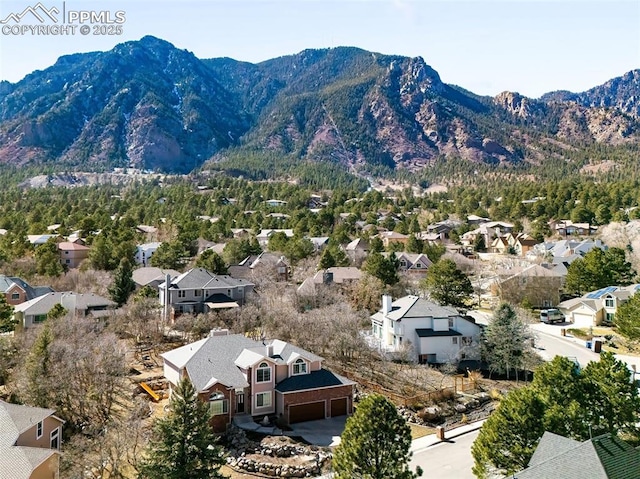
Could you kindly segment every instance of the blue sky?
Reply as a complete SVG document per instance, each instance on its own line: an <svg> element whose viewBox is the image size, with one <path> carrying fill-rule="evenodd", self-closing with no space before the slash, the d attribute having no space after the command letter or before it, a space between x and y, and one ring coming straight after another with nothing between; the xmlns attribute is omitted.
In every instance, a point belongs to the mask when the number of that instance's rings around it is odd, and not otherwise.
<svg viewBox="0 0 640 479"><path fill-rule="evenodd" d="M557 1L417 0L134 0L66 0L66 10L124 11L126 15L122 36L73 35L65 36L0 35L0 78L15 82L34 70L49 67L59 56L71 53L110 49L121 41L136 40L148 34L162 38L203 58L225 56L245 61L256 62L309 49L350 45L382 53L421 57L439 72L443 81L459 85L478 94L494 95L505 90L517 91L533 98L549 91L561 89L582 91L640 66L640 0L599 1L561 0ZM37 0L0 0L0 20L36 4ZM61 8L62 0L41 0L44 6Z"/></svg>

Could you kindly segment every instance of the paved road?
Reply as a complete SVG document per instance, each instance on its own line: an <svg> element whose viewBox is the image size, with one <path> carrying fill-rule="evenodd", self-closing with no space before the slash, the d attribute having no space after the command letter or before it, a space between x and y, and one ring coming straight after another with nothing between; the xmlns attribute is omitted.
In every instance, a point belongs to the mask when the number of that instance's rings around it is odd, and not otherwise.
<svg viewBox="0 0 640 479"><path fill-rule="evenodd" d="M478 430L469 432L455 438L451 439L451 442L443 442L415 452L410 463L413 470L419 465L424 471L422 479L473 479L475 477L471 471L473 464L473 459L471 453L471 447L480 432Z"/></svg>
<svg viewBox="0 0 640 479"><path fill-rule="evenodd" d="M534 331L535 343L539 354L546 360L550 360L557 355L572 357L576 357L582 368L590 361L598 361L599 355L590 350L585 347L585 342L571 337L563 337L559 334L562 328L569 328L571 325L548 325L540 323L531 325L531 329ZM636 365L639 372L640 370L640 357L615 354L616 358L628 364L629 366Z"/></svg>
<svg viewBox="0 0 640 479"><path fill-rule="evenodd" d="M543 330L538 324L532 327L534 333L536 352L546 361L550 361L556 356L575 357L583 368L591 361L598 361L600 356L584 346L584 342L578 343L560 337L558 332L556 336L554 331ZM555 325L551 327L560 327Z"/></svg>

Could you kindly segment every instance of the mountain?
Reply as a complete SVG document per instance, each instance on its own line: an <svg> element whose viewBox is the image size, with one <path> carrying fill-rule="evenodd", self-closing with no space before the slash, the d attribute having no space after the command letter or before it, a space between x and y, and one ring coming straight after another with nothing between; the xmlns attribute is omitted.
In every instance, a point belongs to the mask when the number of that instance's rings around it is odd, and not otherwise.
<svg viewBox="0 0 640 479"><path fill-rule="evenodd" d="M64 165L77 165L92 168L133 164L168 171L188 171L199 165L217 151L234 143L249 127L248 118L235 98L218 83L213 72L191 53L177 49L167 42L151 37L144 37L139 41L120 44L111 51L63 56L49 69L32 73L16 84L0 86L0 161L22 164L39 161L55 161Z"/></svg>
<svg viewBox="0 0 640 479"><path fill-rule="evenodd" d="M64 56L47 70L34 72L16 84L0 83L0 162L16 164L49 163L97 170L126 165L165 171L188 172L213 157L214 161L257 155L339 163L355 171L378 166L419 170L441 158L453 157L492 164L543 161L550 147L559 151L596 143L621 144L638 142L638 122L626 96L637 76L590 90L590 103L577 102L571 93L555 93L537 100L507 91L493 98L477 95L445 82L423 59L379 54L351 47L311 50L254 64L223 58L202 60L155 37L144 37L139 41L122 43L110 51Z"/></svg>
<svg viewBox="0 0 640 479"><path fill-rule="evenodd" d="M625 113L632 115L637 118L640 118L640 69L636 69L628 72L622 76L614 78L599 86L597 86L581 93L574 93L566 91L559 91L547 93L541 97L541 101L550 102L558 101L563 102L574 102L585 107L592 108L602 107L613 108Z"/></svg>

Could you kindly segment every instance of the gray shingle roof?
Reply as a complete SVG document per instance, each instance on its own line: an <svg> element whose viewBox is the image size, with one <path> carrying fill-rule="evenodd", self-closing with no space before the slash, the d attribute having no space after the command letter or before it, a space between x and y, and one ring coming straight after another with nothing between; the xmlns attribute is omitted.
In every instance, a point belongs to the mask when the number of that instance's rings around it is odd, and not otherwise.
<svg viewBox="0 0 640 479"><path fill-rule="evenodd" d="M33 287L26 282L22 279L18 277L11 277L3 275L0 275L0 292L6 293L14 284L18 286L25 291L27 300L29 300L47 293L53 291L50 287Z"/></svg>
<svg viewBox="0 0 640 479"><path fill-rule="evenodd" d="M276 386L275 390L282 393L307 390L333 386L348 385L355 384L349 380L324 369L323 369L287 378Z"/></svg>
<svg viewBox="0 0 640 479"><path fill-rule="evenodd" d="M35 468L49 457L57 452L51 449L19 446L13 446L20 435L44 419L54 414L54 410L11 404L0 400L0 479L28 479Z"/></svg>
<svg viewBox="0 0 640 479"><path fill-rule="evenodd" d="M62 304L66 309L69 304L75 304L75 310L85 311L91 308L111 307L115 307L116 303L108 299L92 293L81 294L72 292L52 292L13 307L15 311L24 312L25 315L42 315L46 314L57 304Z"/></svg>
<svg viewBox="0 0 640 479"><path fill-rule="evenodd" d="M615 436L606 434L581 443L564 438L560 439L555 434L545 433L538 446L528 468L513 475L515 479L623 479L640 478L640 450L635 449ZM542 447L541 453L537 451Z"/></svg>
<svg viewBox="0 0 640 479"><path fill-rule="evenodd" d="M203 268L194 268L177 277L172 280L170 287L182 289L198 289L231 288L239 286L244 286L248 285L253 286L253 284L246 280L233 278L227 275L217 275ZM164 282L159 287L164 288Z"/></svg>

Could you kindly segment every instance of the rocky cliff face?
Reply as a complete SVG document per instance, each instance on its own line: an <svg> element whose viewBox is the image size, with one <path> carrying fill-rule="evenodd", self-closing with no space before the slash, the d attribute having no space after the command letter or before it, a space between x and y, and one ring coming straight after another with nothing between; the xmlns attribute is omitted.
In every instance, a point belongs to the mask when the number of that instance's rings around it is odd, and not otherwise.
<svg viewBox="0 0 640 479"><path fill-rule="evenodd" d="M353 48L310 50L256 64L240 62L227 58L202 60L161 40L147 36L140 41L123 43L110 51L61 57L53 67L29 75L17 84L0 83L0 162L18 164L53 161L95 170L127 165L156 170L186 172L226 149L265 150L302 159L337 162L353 167L366 164L418 170L443 157L456 157L493 164L541 159L537 144L546 141L614 144L638 141L637 102L637 71L582 94L556 92L536 101L508 91L493 98L478 96L461 88L443 83L438 73L422 59L383 55Z"/></svg>

